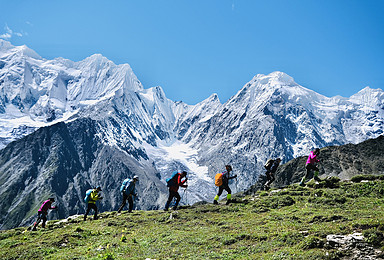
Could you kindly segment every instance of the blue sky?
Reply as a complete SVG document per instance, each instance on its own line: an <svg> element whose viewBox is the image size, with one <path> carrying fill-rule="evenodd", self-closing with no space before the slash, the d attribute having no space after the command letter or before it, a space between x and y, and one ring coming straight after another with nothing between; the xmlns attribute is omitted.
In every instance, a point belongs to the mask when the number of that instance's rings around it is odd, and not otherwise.
<svg viewBox="0 0 384 260"><path fill-rule="evenodd" d="M100 1L96 0L58 1L0 0L0 37L16 45L25 44L47 59L62 57L77 61L81 60L95 53L100 53L117 64L128 63L145 87L162 86L168 98L176 101L181 100L189 104L196 104L214 93L218 93L220 100L225 102L257 74L268 74L274 71L282 71L293 77L296 82L321 94L328 96L340 95L348 97L367 86L384 89L384 0L270 0L266 1L248 0L121 0Z"/></svg>

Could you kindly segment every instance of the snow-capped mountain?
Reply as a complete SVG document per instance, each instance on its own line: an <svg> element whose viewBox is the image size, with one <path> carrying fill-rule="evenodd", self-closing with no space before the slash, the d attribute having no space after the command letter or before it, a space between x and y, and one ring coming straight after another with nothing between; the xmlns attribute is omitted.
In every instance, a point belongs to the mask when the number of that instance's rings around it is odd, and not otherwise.
<svg viewBox="0 0 384 260"><path fill-rule="evenodd" d="M216 192L212 181L214 174L223 170L225 164L231 164L239 178L231 185L234 192L243 190L255 183L263 172L263 164L270 157L282 157L284 163L295 157L307 154L312 148L360 142L384 134L384 92L379 89L375 90L368 87L349 98L339 97L326 97L299 85L289 76L282 72L274 72L268 75L257 75L234 96L224 103L220 102L216 93L196 105L170 101L160 87L145 89L127 64L117 65L97 53L79 63L61 58L46 60L25 46L13 46L8 42L0 40L0 138L1 144L0 165L0 201L7 201L8 205L2 205L2 220L16 212L17 207L28 194L20 192L12 193L9 189L39 190L38 194L45 194L42 190L47 189L55 193L52 183L56 174L68 177L59 181L67 184L67 190L60 190L62 197L70 198L75 205L63 201L64 207L62 214L82 213L82 209L75 201L81 201L82 194L87 185L103 183L105 192L110 194L103 203L103 210L112 210L119 199L119 193L116 187L124 176L137 173L146 180L140 182L139 191L148 195L138 201L138 208L161 208L166 198L165 179L176 170L188 170L189 184L183 203L191 203L201 200L211 200ZM42 189L38 181L48 172L53 175ZM29 147L33 161L21 154L22 147ZM70 162L59 150L70 151L75 154ZM28 218L24 217L12 224L28 223ZM8 164L5 160L16 160L17 164ZM35 206L42 198L35 196ZM116 169L111 173L107 173L110 168ZM28 138L33 133L34 138Z"/></svg>

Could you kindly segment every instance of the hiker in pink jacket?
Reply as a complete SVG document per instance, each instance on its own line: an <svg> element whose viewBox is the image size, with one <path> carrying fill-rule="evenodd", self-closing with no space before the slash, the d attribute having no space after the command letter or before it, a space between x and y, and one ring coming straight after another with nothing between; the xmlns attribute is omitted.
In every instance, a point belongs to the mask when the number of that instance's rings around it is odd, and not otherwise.
<svg viewBox="0 0 384 260"><path fill-rule="evenodd" d="M319 173L319 170L317 166L316 165L319 161L319 159L317 159L317 155L318 157L320 153L320 149L318 148L317 148L313 151L311 151L306 163L306 174L302 179L300 183L301 187L305 185L305 181L309 176L311 171L313 170L314 172L314 178L316 181L320 181L320 178L318 177Z"/></svg>
<svg viewBox="0 0 384 260"><path fill-rule="evenodd" d="M56 201L55 200L54 198L50 198L43 203L38 211L38 218L34 225L32 229L32 231L36 231L36 228L41 220L43 220L42 227L45 228L45 224L47 220L48 209L57 209L57 207L53 206L52 208L51 204Z"/></svg>

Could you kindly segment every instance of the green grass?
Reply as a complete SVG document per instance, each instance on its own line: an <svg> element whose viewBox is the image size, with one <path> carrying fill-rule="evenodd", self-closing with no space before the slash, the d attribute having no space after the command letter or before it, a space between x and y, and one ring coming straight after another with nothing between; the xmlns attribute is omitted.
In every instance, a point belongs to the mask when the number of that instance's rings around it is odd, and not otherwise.
<svg viewBox="0 0 384 260"><path fill-rule="evenodd" d="M292 185L280 191L260 192L254 196L236 198L236 203L229 205L214 205L210 204L184 207L175 212L153 211L136 211L131 214L124 212L120 216L113 212L105 212L100 215L101 219L94 221L73 220L69 223L56 225L57 221L49 221L47 229L40 229L35 232L26 231L26 227L0 232L0 259L166 259L339 259L347 254L326 247L326 235L331 234L350 234L357 231L363 232L367 242L378 248L383 247L384 229L384 181L379 179L363 183L347 183L334 180L332 185L311 183L306 187Z"/></svg>

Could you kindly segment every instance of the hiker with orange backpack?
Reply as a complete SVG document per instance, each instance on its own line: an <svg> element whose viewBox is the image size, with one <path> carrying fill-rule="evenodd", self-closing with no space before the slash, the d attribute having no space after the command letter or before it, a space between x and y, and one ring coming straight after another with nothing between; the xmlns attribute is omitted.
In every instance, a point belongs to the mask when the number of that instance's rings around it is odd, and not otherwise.
<svg viewBox="0 0 384 260"><path fill-rule="evenodd" d="M231 190L229 187L229 180L232 179L237 178L237 175L231 176L230 175L230 171L231 173L232 169L231 165L226 165L225 167L226 169L227 170L222 173L220 173L216 174L215 179L215 185L219 187L219 190L217 194L214 198L213 204L217 205L218 203L219 198L223 191L226 190L228 194L227 195L227 200L226 204L227 206L230 202L231 204Z"/></svg>
<svg viewBox="0 0 384 260"><path fill-rule="evenodd" d="M39 224L41 220L43 220L42 227L45 228L45 226L47 219L48 209L57 209L57 206L53 206L52 208L51 204L56 201L55 200L54 198L50 198L47 200L43 202L45 203L43 203L38 211L38 218L34 224L32 231L36 231L36 229Z"/></svg>
<svg viewBox="0 0 384 260"><path fill-rule="evenodd" d="M173 198L175 197L176 198L176 202L172 210L176 210L181 198L178 192L179 187L183 187L186 188L189 186L184 183L188 180L186 177L187 173L188 172L184 171L182 173L174 172L172 176L165 181L167 181L167 185L169 188L169 196L165 206L164 210L167 211Z"/></svg>

